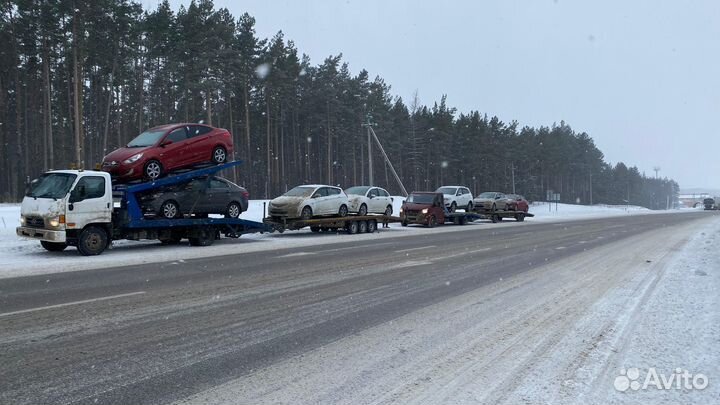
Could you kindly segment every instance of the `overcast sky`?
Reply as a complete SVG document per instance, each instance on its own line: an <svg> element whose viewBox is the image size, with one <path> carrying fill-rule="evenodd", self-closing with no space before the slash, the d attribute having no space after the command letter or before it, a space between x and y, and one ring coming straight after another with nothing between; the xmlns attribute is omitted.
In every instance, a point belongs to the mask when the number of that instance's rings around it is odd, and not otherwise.
<svg viewBox="0 0 720 405"><path fill-rule="evenodd" d="M477 110L507 121L516 120L522 125L545 126L564 120L577 131L589 132L610 163L624 161L653 176L653 166L661 166L660 175L675 178L682 187L720 187L720 137L718 133L720 113L720 1L552 1L458 1L358 0L342 1L265 0L215 1L216 7L227 7L236 17L247 11L256 18L258 36L270 37L280 30L318 65L328 56L342 53L354 74L364 67L373 77L379 74L406 103L417 89L422 103L430 105L447 93L448 104L463 112ZM175 9L190 0L170 0ZM157 1L143 0L145 7L155 8Z"/></svg>

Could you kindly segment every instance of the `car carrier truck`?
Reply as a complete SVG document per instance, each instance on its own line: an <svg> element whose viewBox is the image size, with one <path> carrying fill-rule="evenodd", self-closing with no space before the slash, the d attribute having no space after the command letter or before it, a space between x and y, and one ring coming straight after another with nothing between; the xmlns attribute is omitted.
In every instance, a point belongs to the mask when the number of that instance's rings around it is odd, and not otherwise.
<svg viewBox="0 0 720 405"><path fill-rule="evenodd" d="M273 230L263 223L237 218L203 218L185 217L169 219L146 218L139 202L139 195L161 188L185 183L197 178L209 177L220 171L239 165L241 161L228 163L169 176L152 182L136 184L114 184L109 173L103 171L81 170L56 170L47 172L31 183L21 206L21 226L16 229L16 234L21 237L36 239L49 251L62 251L68 246L76 246L81 255L99 255L115 240L127 239L131 240L152 239L171 244L177 243L187 237L191 246L208 246L222 235L235 238L245 233L269 232Z"/></svg>

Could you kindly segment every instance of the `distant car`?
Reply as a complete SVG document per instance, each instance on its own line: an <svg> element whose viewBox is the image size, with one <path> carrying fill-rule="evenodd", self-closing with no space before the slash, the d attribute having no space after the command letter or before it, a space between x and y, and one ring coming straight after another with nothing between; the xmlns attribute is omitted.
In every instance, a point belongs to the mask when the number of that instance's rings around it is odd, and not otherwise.
<svg viewBox="0 0 720 405"><path fill-rule="evenodd" d="M110 173L113 178L121 182L143 179L153 181L174 170L193 166L202 163L213 163L218 164L225 163L233 153L232 137L227 130L200 124L185 124L171 124L159 126L149 129L137 136L124 147L115 150L104 157L101 168L105 171Z"/></svg>
<svg viewBox="0 0 720 405"><path fill-rule="evenodd" d="M527 213L529 209L529 204L527 200L523 196L515 194L510 194L506 196L508 200L508 210L521 211Z"/></svg>
<svg viewBox="0 0 720 405"><path fill-rule="evenodd" d="M442 186L435 191L444 194L444 203L450 212L455 212L457 208L465 209L466 212L471 212L473 209L473 197L469 189L463 186Z"/></svg>
<svg viewBox="0 0 720 405"><path fill-rule="evenodd" d="M484 192L477 196L473 201L476 211L485 211L508 210L508 200L504 194L499 192Z"/></svg>
<svg viewBox="0 0 720 405"><path fill-rule="evenodd" d="M301 185L290 190L283 195L270 201L269 206L269 214L274 220L291 219L309 219L319 216L334 216L345 217L348 213L348 197L341 188L327 185Z"/></svg>
<svg viewBox="0 0 720 405"><path fill-rule="evenodd" d="M194 179L193 181L180 185L166 188L141 196L140 202L146 215L153 215L159 218L171 219L193 214L197 216L212 214L222 214L230 218L238 218L242 212L247 211L249 194L245 189L225 179L217 177Z"/></svg>
<svg viewBox="0 0 720 405"><path fill-rule="evenodd" d="M388 216L392 215L393 209L393 199L386 190L378 187L364 186L355 186L344 190L348 197L348 208L350 213L355 213L361 216L371 213L383 214Z"/></svg>

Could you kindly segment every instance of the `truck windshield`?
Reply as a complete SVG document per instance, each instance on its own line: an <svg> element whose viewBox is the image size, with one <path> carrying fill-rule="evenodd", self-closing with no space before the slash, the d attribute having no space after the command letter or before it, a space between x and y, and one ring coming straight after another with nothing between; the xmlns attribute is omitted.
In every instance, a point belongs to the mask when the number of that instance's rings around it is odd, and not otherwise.
<svg viewBox="0 0 720 405"><path fill-rule="evenodd" d="M363 196L366 194L370 187L362 186L358 186L354 187L351 187L345 190L346 195L359 195Z"/></svg>
<svg viewBox="0 0 720 405"><path fill-rule="evenodd" d="M438 189L437 188L436 192L445 194L450 195L454 195L456 192L456 188L450 187L442 187Z"/></svg>
<svg viewBox="0 0 720 405"><path fill-rule="evenodd" d="M127 144L127 147L133 148L134 147L145 147L155 145L160 139L164 135L165 131L163 130L149 130L142 133L136 137Z"/></svg>
<svg viewBox="0 0 720 405"><path fill-rule="evenodd" d="M406 201L410 203L423 204L432 204L434 199L435 195L429 194L410 194L407 199Z"/></svg>
<svg viewBox="0 0 720 405"><path fill-rule="evenodd" d="M68 193L77 176L75 174L65 173L47 173L32 181L26 194L27 197L42 198L50 198L57 199L65 197Z"/></svg>
<svg viewBox="0 0 720 405"><path fill-rule="evenodd" d="M316 187L307 187L299 186L290 190L284 194L284 196L299 197L309 197L314 192L315 188Z"/></svg>

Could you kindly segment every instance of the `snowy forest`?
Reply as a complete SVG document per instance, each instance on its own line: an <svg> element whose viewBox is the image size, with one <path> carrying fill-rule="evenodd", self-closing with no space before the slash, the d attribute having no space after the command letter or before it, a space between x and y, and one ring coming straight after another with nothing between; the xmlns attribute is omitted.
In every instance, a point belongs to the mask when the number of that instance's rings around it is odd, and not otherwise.
<svg viewBox="0 0 720 405"><path fill-rule="evenodd" d="M559 123L535 128L504 121L488 112L455 110L445 97L425 105L416 97L405 101L391 92L391 84L360 66L348 66L339 54L312 62L292 40L279 32L271 38L257 37L254 18L248 14L236 16L206 0L195 1L174 11L167 1L145 11L139 3L126 0L70 1L0 0L0 202L19 201L27 181L50 169L74 167L94 168L103 156L149 127L170 122L200 122L229 129L234 138L235 158L245 161L240 170L228 176L247 188L252 198L274 197L301 183L324 183L346 187L368 183L366 126L370 122L408 190L433 190L444 184L467 185L474 192L515 190L532 200L544 200L548 189L561 194L563 202L641 205L662 210L678 191L678 184L669 179L647 176L631 164L607 162L589 134L574 129L557 117ZM377 149L373 147L374 181L396 195L400 191ZM467 80L489 80L493 78L474 77Z"/></svg>

